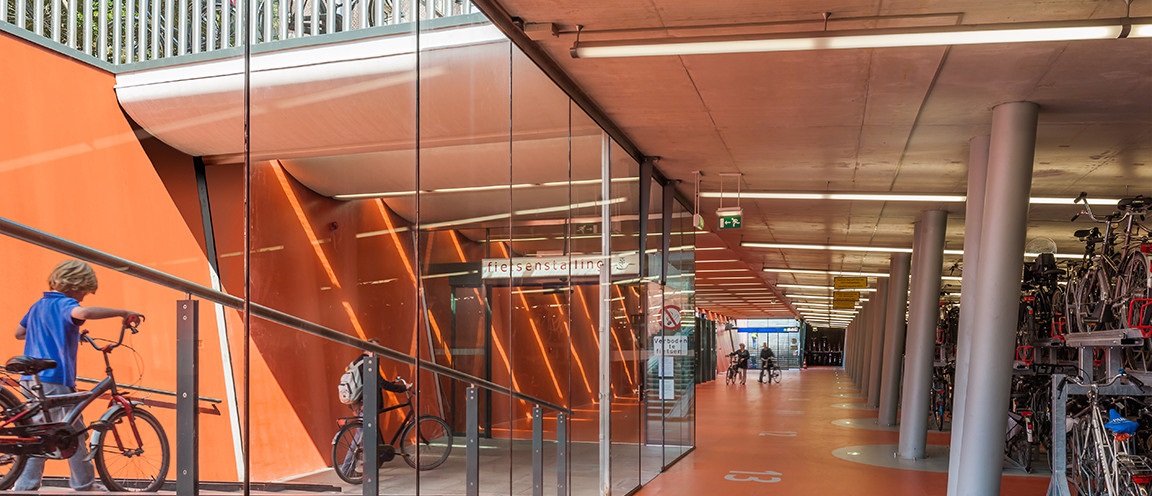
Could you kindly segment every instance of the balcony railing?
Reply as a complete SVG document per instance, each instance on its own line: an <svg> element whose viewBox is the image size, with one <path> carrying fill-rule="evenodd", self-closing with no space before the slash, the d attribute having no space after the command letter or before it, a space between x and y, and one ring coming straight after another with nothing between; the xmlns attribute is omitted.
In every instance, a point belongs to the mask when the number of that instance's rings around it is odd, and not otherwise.
<svg viewBox="0 0 1152 496"><path fill-rule="evenodd" d="M250 8L247 19L252 44L315 36L387 25L394 25L479 12L470 2L459 0L0 0L3 14L2 21L115 65L126 64L239 47L244 45L244 8Z"/></svg>

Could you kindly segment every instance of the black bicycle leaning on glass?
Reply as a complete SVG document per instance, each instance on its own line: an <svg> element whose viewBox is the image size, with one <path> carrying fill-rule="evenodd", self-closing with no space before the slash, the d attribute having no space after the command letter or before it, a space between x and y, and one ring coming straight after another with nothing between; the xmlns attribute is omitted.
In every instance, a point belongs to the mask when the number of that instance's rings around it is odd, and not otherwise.
<svg viewBox="0 0 1152 496"><path fill-rule="evenodd" d="M406 402L380 409L378 416L393 410L406 409L404 419L397 427L389 442L385 443L383 430L379 431L378 443L379 447L377 468L395 457L397 445L403 459L409 466L423 470L431 470L443 464L450 454L453 442L452 431L446 420L433 415L421 415L417 417L415 413L412 390L402 378L396 379L405 385ZM332 462L334 470L341 479L350 484L362 484L364 471L363 426L362 416L340 418L337 422L340 427L332 443Z"/></svg>
<svg viewBox="0 0 1152 496"><path fill-rule="evenodd" d="M25 356L12 357L5 365L2 373L34 376L34 384L28 395L31 399L22 402L9 388L0 388L0 489L7 489L16 481L29 457L66 459L75 453L79 442L88 431L92 432L89 457L93 459L101 480L109 490L120 492L155 492L163 486L170 460L168 440L159 421L138 402L130 400L122 395L115 380L109 358L112 351L122 345L126 331L139 332L136 325L124 325L117 340L101 347L83 329L81 339L103 354L107 376L91 390L61 395L45 396L37 373L57 367L56 361ZM99 419L86 426L76 427L81 413L96 400L107 394L110 398L109 408ZM49 410L70 405L71 409L63 419L52 419ZM43 423L33 420L39 414L43 415ZM9 378L4 383L10 385L19 383Z"/></svg>

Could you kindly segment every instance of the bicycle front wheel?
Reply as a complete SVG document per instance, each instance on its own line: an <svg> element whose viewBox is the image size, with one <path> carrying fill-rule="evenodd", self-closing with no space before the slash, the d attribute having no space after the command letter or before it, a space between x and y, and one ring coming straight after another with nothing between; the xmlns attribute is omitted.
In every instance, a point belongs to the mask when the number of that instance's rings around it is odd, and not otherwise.
<svg viewBox="0 0 1152 496"><path fill-rule="evenodd" d="M165 481L170 459L169 443L161 424L151 413L141 409L133 409L131 419L126 410L119 410L107 420L107 429L101 434L95 457L95 466L101 479L109 490L119 492L154 492L160 489Z"/></svg>
<svg viewBox="0 0 1152 496"><path fill-rule="evenodd" d="M363 446L362 442L363 432L361 421L349 421L340 428L332 444L332 463L333 468L340 479L350 484L362 484L364 467L363 460Z"/></svg>
<svg viewBox="0 0 1152 496"><path fill-rule="evenodd" d="M24 455L6 454L0 454L0 490L7 490L13 485L22 472L27 459ZM10 390L4 389L0 391L0 412L8 411L21 403ZM14 425L26 425L28 420L20 420Z"/></svg>
<svg viewBox="0 0 1152 496"><path fill-rule="evenodd" d="M450 454L453 442L452 430L445 420L431 415L420 416L416 423L409 424L405 429L400 442L400 449L405 461L411 466L420 470L432 470L445 462Z"/></svg>

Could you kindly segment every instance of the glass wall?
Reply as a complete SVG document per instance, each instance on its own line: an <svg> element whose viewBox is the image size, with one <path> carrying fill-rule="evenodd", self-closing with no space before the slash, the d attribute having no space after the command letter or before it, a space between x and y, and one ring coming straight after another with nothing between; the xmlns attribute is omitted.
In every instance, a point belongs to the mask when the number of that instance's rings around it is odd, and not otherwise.
<svg viewBox="0 0 1152 496"><path fill-rule="evenodd" d="M380 494L462 494L473 483L485 494L528 494L538 485L569 495L597 494L605 481L623 495L653 478L694 444L694 377L698 361L694 314L694 232L687 206L666 199L662 182L641 176L641 164L481 14L460 14L454 2L281 3L245 1L227 15L249 12L260 43L152 62L94 67L0 32L0 44L9 73L42 74L41 86L0 81L0 92L25 96L8 109L27 134L0 137L14 158L0 172L0 254L24 262L7 269L0 314L20 316L41 295L48 272L63 258L89 259L101 283L86 304L138 310L149 318L115 365L119 381L135 389L170 441L166 480L298 484L320 492L349 494L378 483ZM369 348L380 353L375 373L398 387L345 404L336 392L341 376ZM178 394L198 377L199 472L183 472L190 437L177 436ZM173 303L189 296L199 302L193 345L176 347L190 316ZM22 226L74 242L43 249L13 236ZM83 205L55 202L52 191L74 181L87 187ZM79 376L99 380L103 369L97 354L80 352ZM114 339L118 323L92 322L92 332ZM365 401L387 409L377 417L360 415ZM67 465L48 463L48 475L67 474ZM45 109L79 113L62 122ZM1 336L15 355L24 344ZM375 444L380 460L362 461ZM376 444L364 440L376 429L383 435Z"/></svg>

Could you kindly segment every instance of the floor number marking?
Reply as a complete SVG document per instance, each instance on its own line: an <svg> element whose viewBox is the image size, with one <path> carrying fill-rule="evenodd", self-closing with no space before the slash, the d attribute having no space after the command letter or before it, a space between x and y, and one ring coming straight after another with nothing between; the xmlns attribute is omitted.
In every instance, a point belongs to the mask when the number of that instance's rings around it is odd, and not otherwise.
<svg viewBox="0 0 1152 496"><path fill-rule="evenodd" d="M746 482L776 483L781 481L781 473L773 471L756 472L746 471L731 471L724 478L729 481ZM767 478L761 478L757 476L770 476Z"/></svg>

